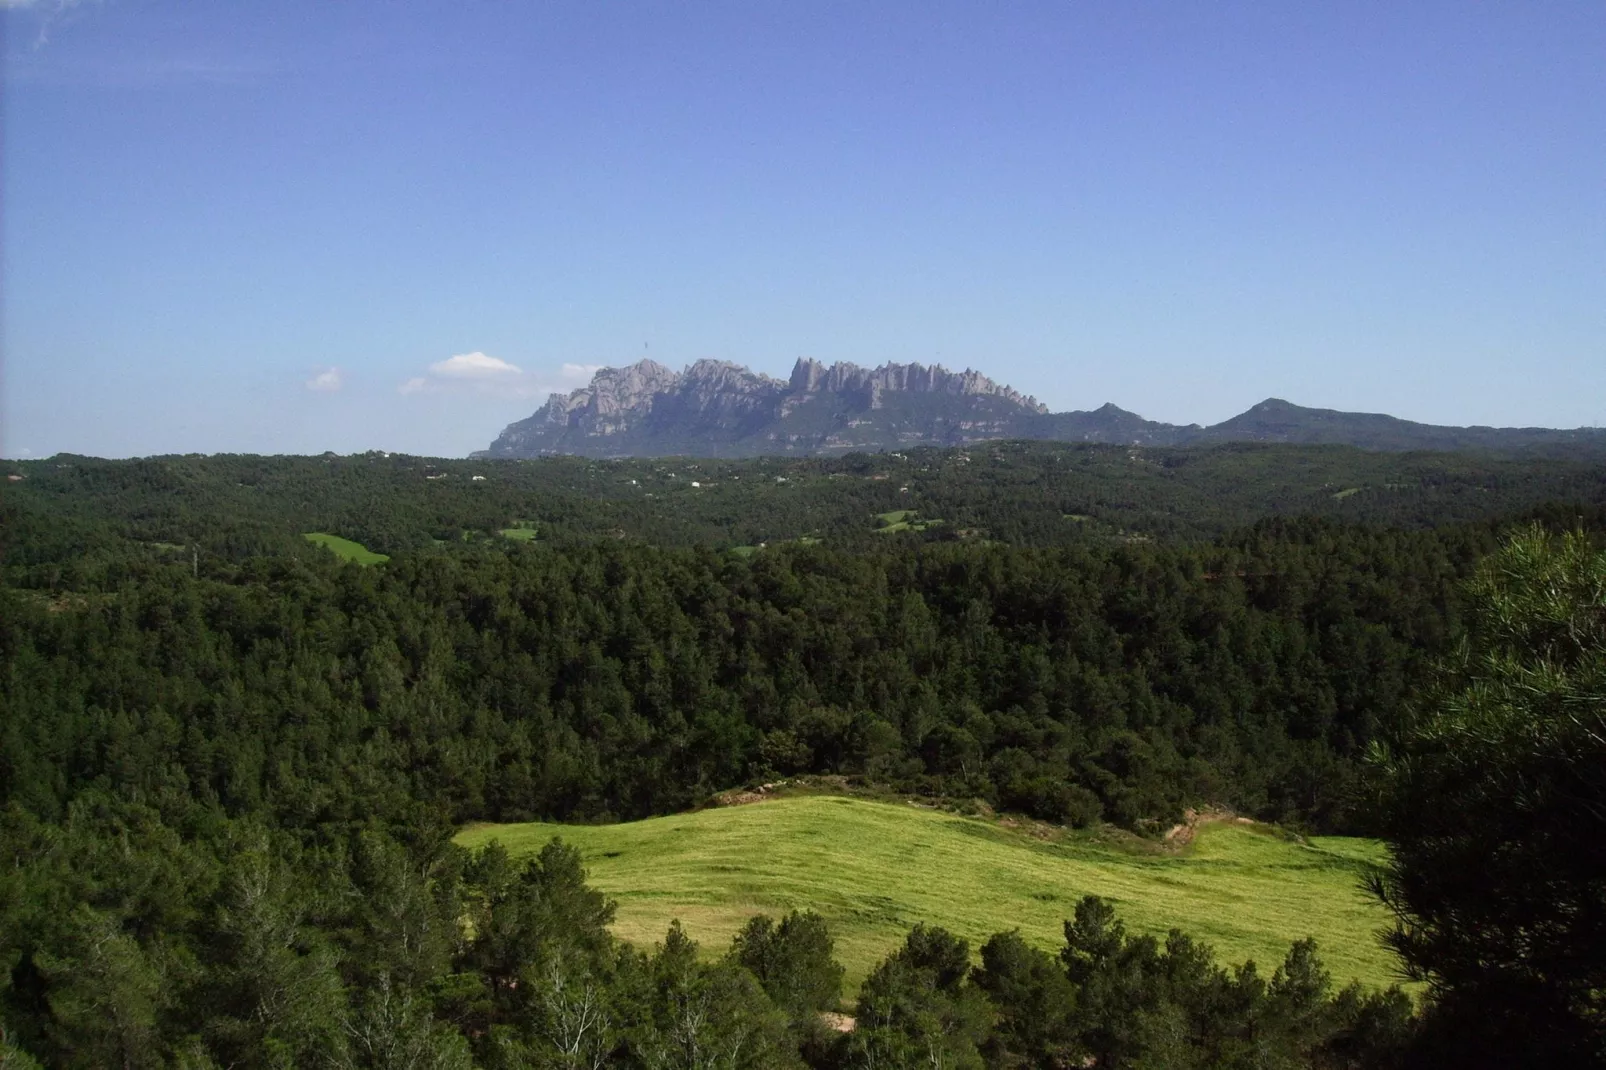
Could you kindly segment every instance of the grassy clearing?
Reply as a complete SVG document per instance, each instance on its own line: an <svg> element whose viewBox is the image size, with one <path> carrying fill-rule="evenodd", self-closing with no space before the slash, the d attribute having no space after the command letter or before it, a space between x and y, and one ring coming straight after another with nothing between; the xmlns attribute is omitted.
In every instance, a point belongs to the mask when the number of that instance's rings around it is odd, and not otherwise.
<svg viewBox="0 0 1606 1070"><path fill-rule="evenodd" d="M906 509L886 512L876 516L876 531L883 533L893 533L903 531L923 531L931 527L943 524L943 520L936 518L922 518L916 510Z"/></svg>
<svg viewBox="0 0 1606 1070"><path fill-rule="evenodd" d="M372 552L359 543L327 533L305 533L304 538L311 542L329 549L341 557L365 566L383 563L389 560L388 555Z"/></svg>
<svg viewBox="0 0 1606 1070"><path fill-rule="evenodd" d="M498 533L504 538L518 542L527 542L538 539L539 526L538 521L515 518L509 528L499 529Z"/></svg>
<svg viewBox="0 0 1606 1070"><path fill-rule="evenodd" d="M1305 845L1250 826L1206 825L1185 854L1146 852L1082 836L1063 842L1047 842L988 821L908 805L834 796L802 796L608 826L484 825L464 829L457 841L472 848L499 838L515 855L536 851L556 834L583 850L593 884L618 901L617 935L645 947L661 940L670 921L678 917L709 952L719 953L748 916L797 908L815 909L829 920L852 987L919 921L939 924L977 944L994 932L1018 927L1029 940L1052 951L1063 945L1062 923L1082 896L1095 893L1114 901L1129 927L1159 933L1175 926L1213 945L1224 962L1253 958L1268 976L1294 940L1313 935L1335 980L1383 985L1394 981L1392 959L1375 940L1388 918L1358 885L1368 863L1382 860L1382 847L1370 841L1323 837Z"/></svg>

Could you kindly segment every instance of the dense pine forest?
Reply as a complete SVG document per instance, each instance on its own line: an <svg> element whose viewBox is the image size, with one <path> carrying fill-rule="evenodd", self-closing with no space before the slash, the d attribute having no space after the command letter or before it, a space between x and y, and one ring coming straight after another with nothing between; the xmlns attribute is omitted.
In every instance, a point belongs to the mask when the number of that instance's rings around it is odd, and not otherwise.
<svg viewBox="0 0 1606 1070"><path fill-rule="evenodd" d="M807 538L855 549L896 534L878 526L877 516L909 510L930 521L927 540L994 541L1032 548L1114 539L1208 540L1274 516L1324 517L1341 523L1416 528L1506 519L1548 503L1606 505L1606 464L1560 459L1515 459L1473 454L1376 453L1342 447L1239 444L1203 449L1169 449L1006 441L964 449L811 458L595 460L561 456L532 461L442 460L376 453L345 457L175 456L116 462L69 456L11 464L7 473L24 477L5 486L11 524L32 523L7 549L10 567L37 561L93 568L104 540L141 542L152 548L196 546L225 560L293 552L300 532L329 531L386 554L416 552L526 524L543 539L611 537L663 546L749 547Z"/></svg>
<svg viewBox="0 0 1606 1070"><path fill-rule="evenodd" d="M574 853L556 845L527 867L449 844L453 828L470 820L615 821L687 809L730 787L797 773L842 774L891 791L970 801L1072 827L1108 823L1148 836L1204 804L1310 831L1402 834L1371 788L1377 746L1401 739L1474 629L1478 564L1526 527L1606 530L1606 467L1569 462L1249 445L1192 451L1011 443L980 448L820 460L465 462L398 457L178 457L119 462L70 457L14 465L0 492L4 586L0 588L0 1065L365 1066L1382 1066L1405 1056L1413 1026L1405 996L1328 988L1312 948L1301 945L1269 976L1219 967L1182 933L1163 943L1125 935L1107 903L1079 906L1059 960L999 935L977 959L942 930L920 929L865 985L852 1034L829 1033L814 1013L839 1005L826 932L805 914L753 925L722 960L698 959L678 930L653 952L616 946ZM305 540L315 531L349 538L390 559L364 568Z"/></svg>
<svg viewBox="0 0 1606 1070"><path fill-rule="evenodd" d="M840 551L826 544L779 546L751 556L600 540L559 547L468 545L455 552L403 555L367 570L318 552L234 561L114 557L97 583L7 590L5 767L9 797L52 817L85 790L103 790L183 810L194 801L300 828L433 811L440 821L631 818L683 808L744 780L805 772L861 774L903 790L971 797L1057 822L1171 823L1185 805L1211 802L1325 831L1349 830L1353 772L1378 720L1395 715L1457 632L1457 584L1497 538L1490 526L1401 532L1310 521L1272 521L1204 546L1105 543L1050 549L944 543Z"/></svg>

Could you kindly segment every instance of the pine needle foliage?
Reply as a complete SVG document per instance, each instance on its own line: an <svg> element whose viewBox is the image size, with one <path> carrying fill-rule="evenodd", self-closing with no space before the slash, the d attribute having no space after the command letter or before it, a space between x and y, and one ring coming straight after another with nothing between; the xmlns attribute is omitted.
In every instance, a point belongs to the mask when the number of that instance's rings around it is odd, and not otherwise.
<svg viewBox="0 0 1606 1070"><path fill-rule="evenodd" d="M1434 1007L1426 1040L1433 1061L1461 1066L1595 1063L1606 1058L1606 555L1582 533L1556 535L1536 527L1518 533L1485 562L1469 585L1470 619L1467 636L1449 661L1437 692L1402 728L1381 742L1376 755L1385 782L1381 808L1394 858L1375 886L1398 920L1387 938L1413 978L1427 982Z"/></svg>

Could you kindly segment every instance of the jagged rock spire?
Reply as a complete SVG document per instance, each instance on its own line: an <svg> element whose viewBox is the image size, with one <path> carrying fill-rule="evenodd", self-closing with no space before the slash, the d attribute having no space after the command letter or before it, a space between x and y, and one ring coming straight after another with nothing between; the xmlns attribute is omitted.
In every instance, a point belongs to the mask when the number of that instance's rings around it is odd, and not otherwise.
<svg viewBox="0 0 1606 1070"><path fill-rule="evenodd" d="M678 373L648 358L623 368L603 368L589 385L565 395L555 393L533 417L509 426L488 452L493 456L524 456L548 452L664 452L670 448L697 453L765 433L766 425L784 424L795 414L809 415L811 427L833 421L849 427L812 432L815 441L806 448L878 448L915 442L962 440L973 433L1002 432L1009 418L1045 413L1037 401L970 369L956 374L938 365L889 363L870 370L845 361L828 366L816 360L799 358L788 380L779 380L728 361L700 360ZM867 423L851 413L881 411L893 395L939 395L969 400L979 409L969 419L963 411L921 419L917 411L901 417L918 425L889 428L887 436L848 432ZM796 436L784 429L770 426L770 440L792 449ZM763 452L761 441L744 446L747 452Z"/></svg>

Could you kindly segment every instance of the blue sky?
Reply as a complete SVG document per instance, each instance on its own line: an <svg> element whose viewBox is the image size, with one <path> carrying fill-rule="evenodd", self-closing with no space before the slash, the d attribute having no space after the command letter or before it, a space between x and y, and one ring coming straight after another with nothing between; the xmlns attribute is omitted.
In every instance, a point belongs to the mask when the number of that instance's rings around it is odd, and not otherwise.
<svg viewBox="0 0 1606 1070"><path fill-rule="evenodd" d="M868 364L915 360L979 369L1062 410L1113 402L1157 420L1215 423L1268 396L1444 423L1606 425L1606 4L1578 3L814 2L159 2L151 0L5 2L2 452L20 455L398 450L455 456L476 448L599 365L721 357L784 376L798 355Z"/></svg>

